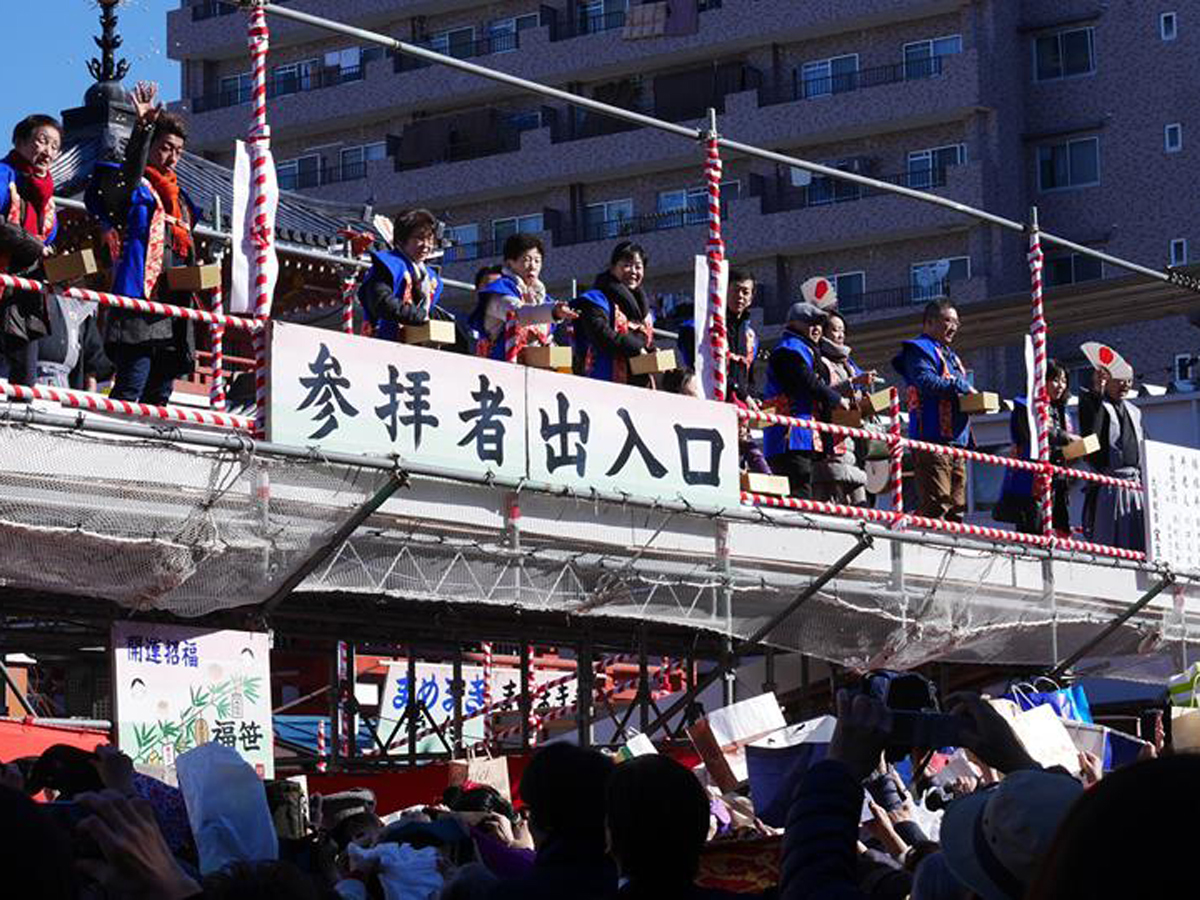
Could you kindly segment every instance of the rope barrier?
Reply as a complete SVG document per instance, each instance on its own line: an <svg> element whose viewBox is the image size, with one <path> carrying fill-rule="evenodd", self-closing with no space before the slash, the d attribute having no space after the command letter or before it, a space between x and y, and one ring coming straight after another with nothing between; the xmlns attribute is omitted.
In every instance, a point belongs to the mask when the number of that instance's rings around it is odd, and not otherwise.
<svg viewBox="0 0 1200 900"><path fill-rule="evenodd" d="M22 400L47 400L71 408L152 420L248 431L253 430L253 422L250 418L222 412L215 412L176 406L160 406L115 399L103 395L69 389L45 386L28 387L0 381L0 388L6 396Z"/></svg>
<svg viewBox="0 0 1200 900"><path fill-rule="evenodd" d="M744 505L776 507L893 525L902 520L907 524L934 531L980 537L990 540L1022 544L1043 548L1055 548L1089 553L1095 555L1134 561L1146 561L1145 553L1083 541L1028 534L996 528L929 518L917 515L790 497L777 497L742 491L742 501Z"/></svg>
<svg viewBox="0 0 1200 900"><path fill-rule="evenodd" d="M158 302L76 287L57 287L34 280L6 274L0 274L0 285L22 290L50 294L55 293L104 306L213 324L218 324L249 331L262 328L262 323L252 319L214 313L209 311L165 304Z"/></svg>
<svg viewBox="0 0 1200 900"><path fill-rule="evenodd" d="M760 411L738 409L738 414L741 418L773 425L807 428L841 437L861 438L868 440L880 440L912 449L988 464L1034 472L1046 471L1052 475L1059 475L1132 491L1142 491L1142 485L1138 482L1078 469L1073 469L1016 458L995 455L960 447L931 443L903 437L892 433L875 432L865 429L838 425L817 420L801 419Z"/></svg>

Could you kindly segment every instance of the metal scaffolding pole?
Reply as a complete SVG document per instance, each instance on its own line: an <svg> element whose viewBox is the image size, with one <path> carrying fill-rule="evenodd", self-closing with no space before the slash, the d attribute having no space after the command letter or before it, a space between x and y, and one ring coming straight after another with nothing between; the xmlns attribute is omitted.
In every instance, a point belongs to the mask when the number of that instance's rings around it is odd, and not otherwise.
<svg viewBox="0 0 1200 900"><path fill-rule="evenodd" d="M606 115L696 141L704 137L704 131L615 106L449 56L375 32L275 4L261 4L266 13L384 47L396 52L437 64ZM725 138L719 138L716 143L727 150L811 172L816 175L853 183L882 192L905 197L951 210L992 225L1024 234L1027 230L1027 224L940 196L904 186L894 184ZM1200 294L1200 281L1178 273L1169 274L1098 251L1046 232L1040 232L1043 240L1147 277L1176 284ZM259 0L240 0L240 4L247 9L261 5Z"/></svg>
<svg viewBox="0 0 1200 900"><path fill-rule="evenodd" d="M1174 583L1174 578L1168 574L1127 609L1115 618L1098 634L1091 638L1064 660L1054 667L1048 675L1053 679L1058 679L1068 672L1074 665L1104 642L1112 634L1143 609L1168 586Z"/></svg>
<svg viewBox="0 0 1200 900"><path fill-rule="evenodd" d="M855 546L845 553L807 586L783 609L773 615L748 638L738 644L731 657L727 657L698 679L690 689L644 728L642 732L650 736L666 724L675 714L684 709L702 692L724 676L728 670L736 666L741 655L757 646L823 588L872 545L873 539L868 535L862 534Z"/></svg>

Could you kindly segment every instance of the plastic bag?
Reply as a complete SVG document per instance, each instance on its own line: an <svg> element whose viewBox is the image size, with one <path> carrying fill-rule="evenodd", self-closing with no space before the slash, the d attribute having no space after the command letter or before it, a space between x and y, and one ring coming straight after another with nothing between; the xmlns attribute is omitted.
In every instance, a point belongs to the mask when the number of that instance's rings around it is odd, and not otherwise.
<svg viewBox="0 0 1200 900"><path fill-rule="evenodd" d="M275 861L278 857L278 841L268 805L264 786L252 767L233 749L213 742L201 745L179 756L176 761L178 783L186 804L189 821L199 854L199 870L204 875L221 870L233 862Z"/></svg>
<svg viewBox="0 0 1200 900"><path fill-rule="evenodd" d="M426 847L418 850L409 845L387 842L368 848L363 848L351 843L348 847L351 872L375 872L383 889L386 900L431 900L440 894L444 880L438 869L438 850L433 847Z"/></svg>

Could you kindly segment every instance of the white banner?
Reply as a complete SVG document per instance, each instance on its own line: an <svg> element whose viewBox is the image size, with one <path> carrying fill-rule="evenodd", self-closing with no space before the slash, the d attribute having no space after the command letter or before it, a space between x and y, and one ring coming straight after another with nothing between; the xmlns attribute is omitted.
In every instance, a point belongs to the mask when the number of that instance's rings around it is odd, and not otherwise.
<svg viewBox="0 0 1200 900"><path fill-rule="evenodd" d="M379 741L385 743L392 737L392 748L407 749L408 721L395 730L408 703L410 691L414 691L415 702L429 713L420 715L417 732L431 731L430 719L445 730L453 718L455 703L452 664L417 661L415 687L409 683L407 661L389 663L379 714ZM463 665L462 670L462 709L465 717L483 708L483 668L477 665ZM515 668L493 668L492 703L519 695L521 688L520 671ZM538 706L560 707L574 704L577 693L577 682L571 682L551 691L539 699ZM480 716L463 722L464 743L478 742L484 739L485 717ZM435 734L418 741L418 752L442 752L449 749ZM520 708L517 702L496 714L496 721L505 725L519 722ZM564 675L561 671L535 669L532 684L539 686ZM452 732L444 730L446 740L452 743Z"/></svg>
<svg viewBox="0 0 1200 900"><path fill-rule="evenodd" d="M574 488L585 493L593 488L650 499L673 500L684 498L693 504L737 506L740 502L736 411L732 405L532 369L528 372L530 479Z"/></svg>
<svg viewBox="0 0 1200 900"><path fill-rule="evenodd" d="M288 444L417 459L454 470L530 479L590 492L593 488L650 500L685 500L696 505L736 506L740 500L736 413L733 406L617 384L275 321L272 325L268 440Z"/></svg>
<svg viewBox="0 0 1200 900"><path fill-rule="evenodd" d="M252 175L251 154L243 141L236 141L235 164L233 178L233 208L231 216L232 267L231 271L230 312L236 314L254 313L256 292L250 282L253 259L260 252L260 239L268 238L270 243L265 270L267 295L273 298L279 267L275 244L275 231L279 192L275 167L270 149L264 145L255 151L266 156L262 168L265 178L262 190L267 199L262 209L266 221L259 227L255 222L255 208L252 203L251 179Z"/></svg>
<svg viewBox="0 0 1200 900"><path fill-rule="evenodd" d="M694 317L695 327L694 368L700 384L703 396L710 398L715 396L713 380L714 370L710 340L711 312L709 306L709 269L707 256L696 256L694 266ZM721 296L728 297L728 266L724 265L719 276Z"/></svg>
<svg viewBox="0 0 1200 900"><path fill-rule="evenodd" d="M526 474L524 367L446 352L272 321L269 439L276 442L350 452L400 456L472 473L492 472L518 479Z"/></svg>
<svg viewBox="0 0 1200 900"><path fill-rule="evenodd" d="M1145 441L1142 450L1142 465L1146 496L1146 528L1148 557L1151 561L1168 564L1176 571L1200 571L1200 450L1156 441Z"/></svg>
<svg viewBox="0 0 1200 900"><path fill-rule="evenodd" d="M175 758L200 744L215 741L236 750L264 779L274 777L274 762L268 634L237 631L215 631L199 628L119 621L112 628L114 708L118 747L130 756L137 768L175 784Z"/></svg>

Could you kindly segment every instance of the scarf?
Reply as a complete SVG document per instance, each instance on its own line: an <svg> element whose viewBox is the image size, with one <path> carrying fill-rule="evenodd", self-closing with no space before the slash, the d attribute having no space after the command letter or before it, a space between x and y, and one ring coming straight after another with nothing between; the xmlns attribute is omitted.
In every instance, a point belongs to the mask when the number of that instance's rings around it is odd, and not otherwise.
<svg viewBox="0 0 1200 900"><path fill-rule="evenodd" d="M850 352L850 348L846 345L837 345L827 338L822 337L819 347L822 356L839 362L844 362L849 358Z"/></svg>
<svg viewBox="0 0 1200 900"><path fill-rule="evenodd" d="M638 323L643 322L649 313L649 306L644 293L640 287L632 291L621 282L614 278L610 272L606 270L597 275L593 286L612 298L616 298L623 312L630 321Z"/></svg>
<svg viewBox="0 0 1200 900"><path fill-rule="evenodd" d="M517 284L522 296L523 304L541 304L547 301L547 291L544 283L536 278L532 284L527 283L521 276L505 265L502 271L504 275L511 278Z"/></svg>
<svg viewBox="0 0 1200 900"><path fill-rule="evenodd" d="M26 203L21 221L17 222L25 231L40 238L44 238L44 218L54 193L53 179L49 172L37 174L28 160L14 150L6 156L4 161L23 177L17 179L17 192Z"/></svg>
<svg viewBox="0 0 1200 900"><path fill-rule="evenodd" d="M145 175L163 205L163 211L168 218L167 222L173 251L178 257L185 258L190 256L192 249L192 240L189 224L190 217L184 207L180 189L175 171L171 170L164 172L152 166L146 166Z"/></svg>

